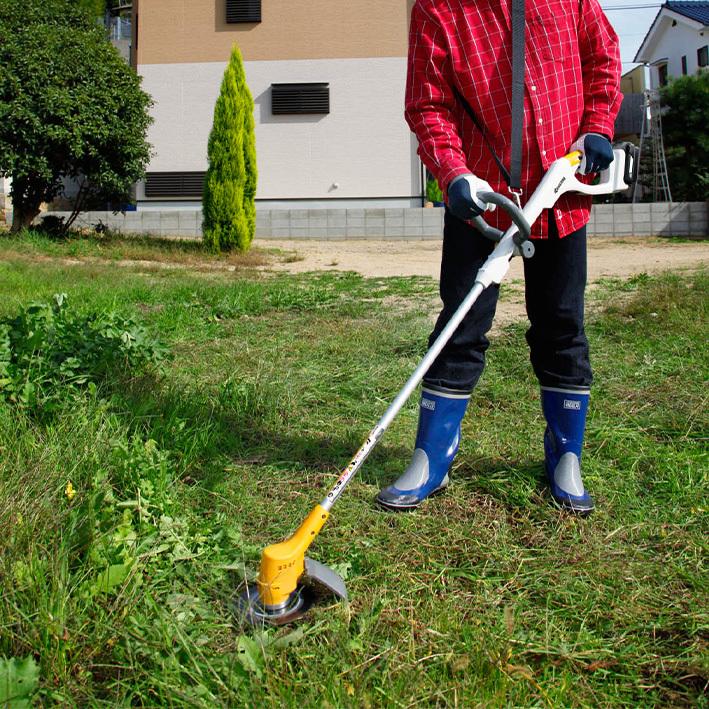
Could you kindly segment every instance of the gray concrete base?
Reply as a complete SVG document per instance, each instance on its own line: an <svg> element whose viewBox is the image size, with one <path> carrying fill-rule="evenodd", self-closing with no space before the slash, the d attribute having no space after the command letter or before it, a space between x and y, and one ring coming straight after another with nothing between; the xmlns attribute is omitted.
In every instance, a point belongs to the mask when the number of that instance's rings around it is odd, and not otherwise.
<svg viewBox="0 0 709 709"><path fill-rule="evenodd" d="M589 224L589 235L623 236L685 236L704 237L709 236L708 216L709 202L688 202L686 203L653 203L594 205Z"/></svg>
<svg viewBox="0 0 709 709"><path fill-rule="evenodd" d="M362 208L357 209L261 209L257 211L256 238L263 239L441 239L443 229L443 208ZM644 236L709 236L707 202L594 205L588 230L590 236L612 236L621 237ZM149 210L114 214L110 212L84 212L76 222L76 227L93 228L100 224L119 233L201 238L201 209L159 211ZM53 215L67 217L69 212L52 212Z"/></svg>

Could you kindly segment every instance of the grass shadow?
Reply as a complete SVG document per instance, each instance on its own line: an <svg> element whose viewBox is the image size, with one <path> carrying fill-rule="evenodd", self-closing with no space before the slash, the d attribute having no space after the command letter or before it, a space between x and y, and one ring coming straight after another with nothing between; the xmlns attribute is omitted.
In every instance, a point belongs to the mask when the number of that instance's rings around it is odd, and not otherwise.
<svg viewBox="0 0 709 709"><path fill-rule="evenodd" d="M319 435L299 427L307 422L298 418L298 411L284 411L268 389L261 391L256 383L253 388L189 389L147 375L133 379L118 377L106 389L111 409L120 415L129 435L156 442L158 449L171 452L174 480L212 490L233 481L236 470L256 473L256 477L271 475L294 484L316 497L327 492L361 446L366 435L359 426L348 429L344 424L338 434L324 433ZM481 494L491 497L510 512L530 507L530 498L545 494L546 486L543 465L539 459L502 460L499 456L478 457L461 452L454 463L450 478L469 494ZM385 438L372 452L357 476L363 484L379 489L391 484L403 473L411 458L412 442L403 445Z"/></svg>
<svg viewBox="0 0 709 709"><path fill-rule="evenodd" d="M129 427L141 436L151 438L162 448L176 452L180 458L183 475L208 487L219 485L227 476L224 466L225 458L233 465L261 465L284 470L313 472L335 476L348 464L363 442L362 434L344 431L341 435L315 436L286 430L274 424L272 412L259 411L258 405L254 410L212 396L207 392L188 392L162 388L157 383L134 382L112 393L117 407L132 414ZM370 467L362 477L368 484L393 479L398 473L392 472L392 464L402 470L410 452L405 446L384 445L373 451L367 463Z"/></svg>

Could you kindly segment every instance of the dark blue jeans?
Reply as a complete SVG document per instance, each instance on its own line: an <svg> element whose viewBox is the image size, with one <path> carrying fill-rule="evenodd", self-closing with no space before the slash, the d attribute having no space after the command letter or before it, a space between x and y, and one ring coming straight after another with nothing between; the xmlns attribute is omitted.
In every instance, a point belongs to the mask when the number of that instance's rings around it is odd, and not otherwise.
<svg viewBox="0 0 709 709"><path fill-rule="evenodd" d="M588 343L584 330L584 294L587 274L586 261L586 227L560 239L550 211L548 240L535 240L536 254L524 262L526 305L530 326L526 334L533 369L542 387L589 387L592 380ZM492 286L485 290L427 373L424 380L430 386L471 392L482 374L489 341L486 336L493 322L499 291L499 286ZM440 283L440 293L444 305L428 343L433 342L472 287L478 270L495 246L472 227L455 217L446 210Z"/></svg>

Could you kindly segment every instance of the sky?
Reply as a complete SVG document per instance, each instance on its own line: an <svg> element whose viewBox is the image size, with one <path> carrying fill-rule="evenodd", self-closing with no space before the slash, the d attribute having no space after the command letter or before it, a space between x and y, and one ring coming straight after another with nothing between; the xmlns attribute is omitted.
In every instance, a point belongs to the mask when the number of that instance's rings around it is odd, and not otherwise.
<svg viewBox="0 0 709 709"><path fill-rule="evenodd" d="M601 5L620 38L621 58L623 65L623 74L638 65L632 62L633 59L662 4L661 0L600 0Z"/></svg>

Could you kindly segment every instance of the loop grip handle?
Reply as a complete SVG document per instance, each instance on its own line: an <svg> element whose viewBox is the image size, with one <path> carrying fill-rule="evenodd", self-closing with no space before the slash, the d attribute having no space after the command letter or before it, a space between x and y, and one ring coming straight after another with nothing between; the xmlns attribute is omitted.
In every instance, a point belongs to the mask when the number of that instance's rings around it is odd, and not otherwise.
<svg viewBox="0 0 709 709"><path fill-rule="evenodd" d="M509 198L501 194L490 191L481 191L477 195L480 200L485 202L492 203L502 208L507 212L518 229L518 233L513 237L516 244L520 246L525 242L529 240L531 233L531 226L524 215L523 211ZM485 237L497 242L502 238L503 232L487 224L481 215L472 220L474 225Z"/></svg>

